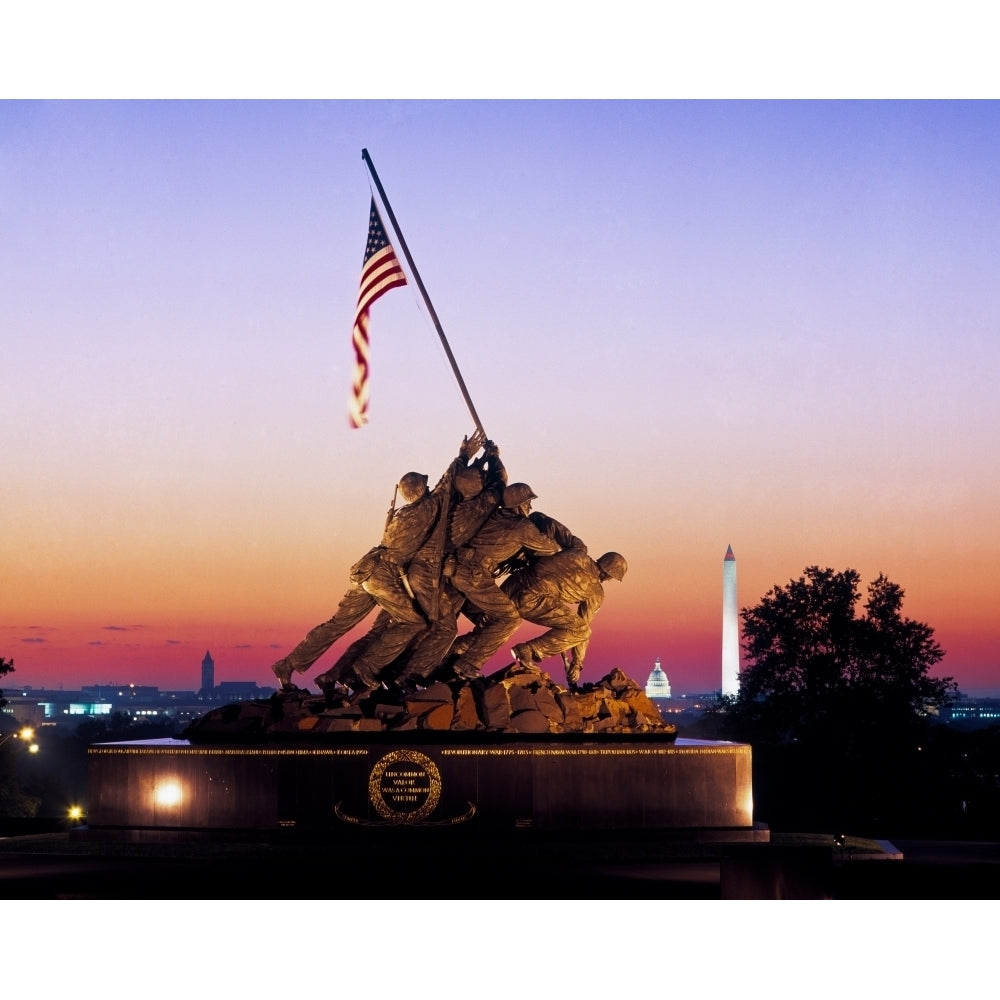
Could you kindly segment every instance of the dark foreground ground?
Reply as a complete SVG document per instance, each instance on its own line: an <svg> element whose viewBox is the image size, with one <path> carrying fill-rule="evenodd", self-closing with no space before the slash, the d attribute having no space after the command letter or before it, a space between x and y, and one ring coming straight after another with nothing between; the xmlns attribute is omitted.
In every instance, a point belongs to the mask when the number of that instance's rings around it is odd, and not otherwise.
<svg viewBox="0 0 1000 1000"><path fill-rule="evenodd" d="M462 843L394 837L336 845L316 843L189 843L140 845L99 840L79 831L0 838L0 894L9 899L441 899L723 899L727 898L942 899L1000 899L1000 843L896 840L891 845L904 855L901 860L875 852L853 852L776 834L772 844L715 845L665 844L652 838L564 837L559 840L521 837Z"/></svg>

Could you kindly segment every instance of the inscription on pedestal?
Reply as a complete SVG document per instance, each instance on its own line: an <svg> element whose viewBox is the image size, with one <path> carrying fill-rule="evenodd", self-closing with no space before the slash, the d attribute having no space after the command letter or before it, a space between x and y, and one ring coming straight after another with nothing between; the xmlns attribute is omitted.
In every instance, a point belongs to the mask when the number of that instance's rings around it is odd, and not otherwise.
<svg viewBox="0 0 1000 1000"><path fill-rule="evenodd" d="M371 772L369 783L369 795L371 803L381 817L395 823L419 823L428 817L437 806L441 793L441 776L434 762L424 754L409 750L396 750L381 758Z"/></svg>

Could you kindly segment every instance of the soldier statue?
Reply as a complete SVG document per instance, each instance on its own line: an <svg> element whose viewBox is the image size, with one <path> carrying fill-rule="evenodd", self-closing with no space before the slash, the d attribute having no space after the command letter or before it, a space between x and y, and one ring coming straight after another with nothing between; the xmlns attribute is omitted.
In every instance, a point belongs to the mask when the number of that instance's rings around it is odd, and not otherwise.
<svg viewBox="0 0 1000 1000"><path fill-rule="evenodd" d="M381 542L355 563L350 572L351 585L331 619L313 628L289 654L273 664L272 668L282 687L289 686L293 673L307 671L332 644L358 624L377 606L386 612L389 619L412 636L427 627L427 618L415 599L407 574L411 562L428 540L438 520L447 497L444 488L427 491L428 476L410 471L398 482L397 491L406 503L397 510L393 501ZM472 437L463 439L457 458L449 470L466 466L482 445L485 436L477 431ZM372 674L359 679L373 687L376 678Z"/></svg>
<svg viewBox="0 0 1000 1000"><path fill-rule="evenodd" d="M517 661L529 665L556 654L562 654L569 688L575 688L580 678L591 633L591 622L604 601L603 583L610 578L621 582L627 570L626 560L619 553L609 552L595 560L578 548L568 548L556 554L535 559L529 566L511 574L500 587L512 601L523 620L548 627L547 631L532 639L514 646L511 651Z"/></svg>

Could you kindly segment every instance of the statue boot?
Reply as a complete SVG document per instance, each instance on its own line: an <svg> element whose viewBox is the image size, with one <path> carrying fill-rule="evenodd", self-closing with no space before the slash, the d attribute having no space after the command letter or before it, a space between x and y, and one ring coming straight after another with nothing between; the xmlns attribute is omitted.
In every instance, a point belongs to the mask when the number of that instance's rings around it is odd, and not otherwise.
<svg viewBox="0 0 1000 1000"><path fill-rule="evenodd" d="M332 692L336 695L348 688L352 692L350 700L353 704L366 697L380 686L381 682L374 672L367 667L362 656L347 667L339 669L336 667L316 677L315 682L328 697Z"/></svg>
<svg viewBox="0 0 1000 1000"><path fill-rule="evenodd" d="M292 665L288 662L287 658L281 658L272 665L272 670L279 682L281 688L286 688L291 686L291 679L294 671Z"/></svg>
<svg viewBox="0 0 1000 1000"><path fill-rule="evenodd" d="M535 670L535 660L529 643L522 643L514 645L511 649L511 653L516 663L524 667Z"/></svg>
<svg viewBox="0 0 1000 1000"><path fill-rule="evenodd" d="M463 680L472 680L481 676L482 672L479 666L468 660L463 657L458 657L451 665L451 670L458 679Z"/></svg>
<svg viewBox="0 0 1000 1000"><path fill-rule="evenodd" d="M564 654L563 659L565 668L568 688L572 691L578 690L578 686L582 670L582 665L575 660L570 660Z"/></svg>
<svg viewBox="0 0 1000 1000"><path fill-rule="evenodd" d="M405 673L400 676L386 683L389 690L404 697L409 697L415 694L419 690L425 688L429 685L430 681L428 677L419 674L409 673Z"/></svg>

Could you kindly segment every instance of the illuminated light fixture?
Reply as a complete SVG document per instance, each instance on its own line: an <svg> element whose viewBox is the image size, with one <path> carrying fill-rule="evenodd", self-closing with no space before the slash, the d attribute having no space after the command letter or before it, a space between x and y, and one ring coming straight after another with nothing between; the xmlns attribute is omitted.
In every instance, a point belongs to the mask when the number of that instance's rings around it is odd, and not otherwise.
<svg viewBox="0 0 1000 1000"><path fill-rule="evenodd" d="M35 754L39 752L39 746L37 743L33 743L28 746L28 753Z"/></svg>
<svg viewBox="0 0 1000 1000"><path fill-rule="evenodd" d="M74 822L79 822L83 816L83 811L82 807L74 805L69 808L68 813L68 818Z"/></svg>
<svg viewBox="0 0 1000 1000"><path fill-rule="evenodd" d="M154 791L154 800L157 805L171 807L178 805L182 798L182 792L181 785L176 780L168 780L157 785Z"/></svg>
<svg viewBox="0 0 1000 1000"><path fill-rule="evenodd" d="M34 728L26 726L21 729L17 735L23 740L28 741L32 740L34 736Z"/></svg>

